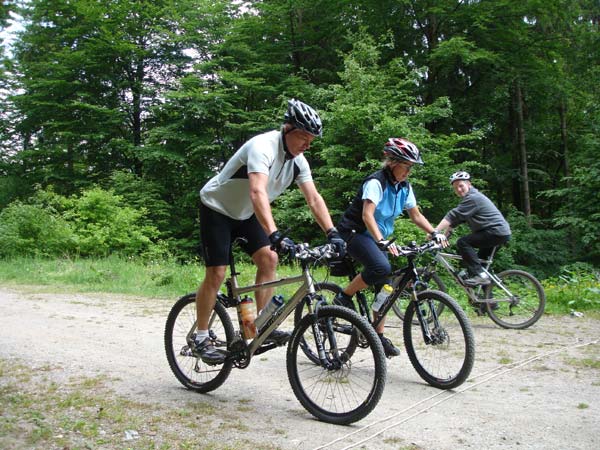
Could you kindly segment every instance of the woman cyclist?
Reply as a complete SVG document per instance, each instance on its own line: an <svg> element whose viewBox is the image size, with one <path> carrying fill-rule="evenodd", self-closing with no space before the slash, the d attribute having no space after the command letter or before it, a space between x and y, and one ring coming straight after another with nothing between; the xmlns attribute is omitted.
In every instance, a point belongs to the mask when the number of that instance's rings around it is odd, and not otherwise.
<svg viewBox="0 0 600 450"><path fill-rule="evenodd" d="M398 256L399 252L394 243L390 244L388 239L393 233L395 219L406 210L412 222L427 233L434 233L434 228L418 208L413 190L407 179L414 164L423 164L419 149L411 142L402 138L389 138L383 148L383 167L364 180L350 205L344 213L337 227L341 237L348 243L347 252L365 268L334 298L334 303L355 309L352 300L353 294L373 284L377 291L388 281L391 269L387 253ZM376 327L387 357L397 356L401 353L384 334L384 320ZM443 234L435 233L430 236L446 247L447 241Z"/></svg>

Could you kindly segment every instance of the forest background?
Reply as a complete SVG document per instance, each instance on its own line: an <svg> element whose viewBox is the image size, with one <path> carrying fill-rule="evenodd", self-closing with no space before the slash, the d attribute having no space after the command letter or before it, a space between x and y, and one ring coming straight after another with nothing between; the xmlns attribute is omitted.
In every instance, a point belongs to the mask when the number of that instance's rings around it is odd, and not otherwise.
<svg viewBox="0 0 600 450"><path fill-rule="evenodd" d="M383 144L389 136L405 136L420 147L426 164L412 173L411 180L424 213L435 224L459 201L450 188L448 176L459 168L471 172L475 185L486 193L506 215L514 232L511 244L501 253L500 265L521 265L542 278L587 279L599 306L600 222L600 82L600 6L597 0L295 0L235 1L209 0L9 0L1 3L0 30L18 19L21 27L11 42L3 42L0 89L0 256L6 260L33 256L47 258L124 256L150 262L165 258L187 263L198 257L198 190L246 140L261 132L280 127L288 98L299 98L320 111L325 131L307 153L316 183L336 222L365 176L379 167ZM275 221L296 240L318 243L324 239L297 189L291 189L274 203ZM408 220L398 220L396 236L400 242L425 238Z"/></svg>

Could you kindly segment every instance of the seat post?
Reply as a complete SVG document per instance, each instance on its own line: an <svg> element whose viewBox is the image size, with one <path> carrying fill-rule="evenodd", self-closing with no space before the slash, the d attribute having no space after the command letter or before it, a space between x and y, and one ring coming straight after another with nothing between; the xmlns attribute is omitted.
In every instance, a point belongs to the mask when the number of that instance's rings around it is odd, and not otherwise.
<svg viewBox="0 0 600 450"><path fill-rule="evenodd" d="M485 268L488 270L492 263L499 246L497 245L498 246L494 246L489 256L486 261L487 263Z"/></svg>

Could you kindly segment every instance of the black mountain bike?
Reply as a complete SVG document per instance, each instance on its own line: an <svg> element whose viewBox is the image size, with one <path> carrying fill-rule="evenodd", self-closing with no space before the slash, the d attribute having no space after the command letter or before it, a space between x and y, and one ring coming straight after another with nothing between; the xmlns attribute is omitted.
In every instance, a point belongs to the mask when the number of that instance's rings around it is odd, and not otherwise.
<svg viewBox="0 0 600 450"><path fill-rule="evenodd" d="M408 246L399 247L400 255L407 257L408 265L391 273L393 291L381 307L377 315L372 317L370 305L364 292L360 290L355 296L360 313L375 328L396 303L398 298L408 294L410 299L404 312L403 333L406 351L411 363L421 378L431 385L441 389L450 389L461 385L468 377L474 364L475 352L474 336L470 323L461 307L446 293L434 290L428 290L421 281L414 262L418 255L440 247L432 241L419 246L414 243ZM315 290L319 295L320 301L331 304L335 295L343 289L330 281L315 284ZM355 261L348 255L332 269L338 276L344 273L351 279L358 273ZM317 363L316 350L307 342L301 342L302 349L311 361ZM301 303L296 307L295 320L298 324L307 313L307 304ZM348 348L364 346L361 335L354 335Z"/></svg>

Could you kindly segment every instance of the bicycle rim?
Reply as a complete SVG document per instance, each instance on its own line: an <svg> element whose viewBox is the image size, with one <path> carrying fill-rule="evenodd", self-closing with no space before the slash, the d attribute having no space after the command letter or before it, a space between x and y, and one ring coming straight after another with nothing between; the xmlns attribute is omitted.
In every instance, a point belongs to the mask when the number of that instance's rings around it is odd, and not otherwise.
<svg viewBox="0 0 600 450"><path fill-rule="evenodd" d="M316 327L324 344L327 362L316 364L301 349L302 338L316 348L315 337L313 333L313 317L305 316L295 328L288 347L287 364L288 377L295 395L302 405L313 415L320 420L336 424L350 424L363 418L371 412L380 400L385 385L386 369L385 356L379 338L369 323L356 313L340 306L324 306L319 309ZM333 324L356 329L363 334L368 345L364 348L355 346L350 353L348 350L352 337Z"/></svg>
<svg viewBox="0 0 600 450"><path fill-rule="evenodd" d="M475 355L474 335L470 324L464 312L452 298L443 292L427 290L418 294L418 302L411 302L407 308L403 328L406 351L411 363L421 378L431 385L441 389L450 389L461 385L468 377L473 367ZM432 338L431 342L426 342L421 324L415 325L415 319L418 323L417 314L417 307L421 310L426 320L426 326ZM440 303L444 306L436 320L431 311L440 309Z"/></svg>
<svg viewBox="0 0 600 450"><path fill-rule="evenodd" d="M199 392L209 392L219 387L228 377L232 369L232 362L226 362L220 365L207 365L199 358L193 357L191 349L190 330L195 330L196 324L196 315L195 294L188 294L178 300L171 310L167 319L164 338L166 355L170 367L177 379L187 388ZM218 348L227 349L227 343L232 341L234 336L234 329L226 309L217 301L211 318L209 334Z"/></svg>
<svg viewBox="0 0 600 450"><path fill-rule="evenodd" d="M502 288L492 283L486 289L486 298L495 302L486 304L488 314L495 323L504 328L515 329L524 329L537 322L544 312L546 299L543 288L537 279L532 275L526 272L518 270L507 270L497 275L504 286L512 295L508 295Z"/></svg>

